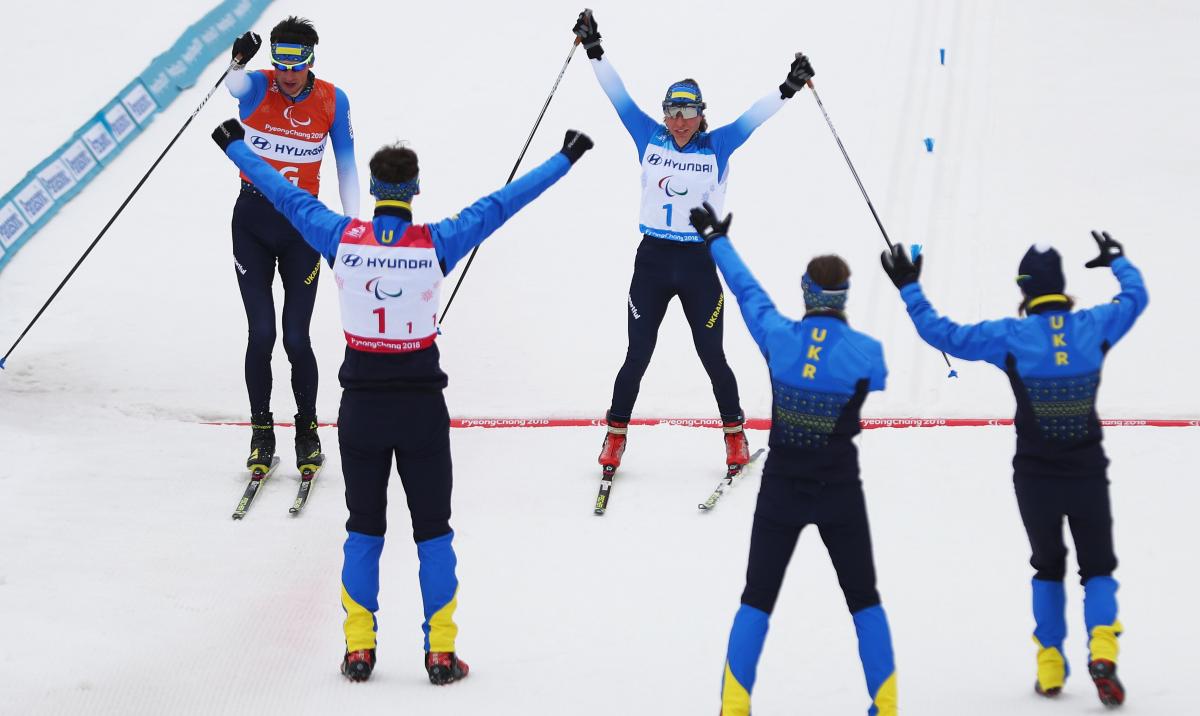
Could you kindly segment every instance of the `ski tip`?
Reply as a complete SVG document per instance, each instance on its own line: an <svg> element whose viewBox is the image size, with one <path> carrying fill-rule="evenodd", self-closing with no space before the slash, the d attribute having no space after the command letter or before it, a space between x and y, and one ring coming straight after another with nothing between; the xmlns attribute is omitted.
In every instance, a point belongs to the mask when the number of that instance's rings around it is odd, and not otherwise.
<svg viewBox="0 0 1200 716"><path fill-rule="evenodd" d="M232 519L236 520L240 520L244 517L244 513L233 513L232 515Z"/></svg>

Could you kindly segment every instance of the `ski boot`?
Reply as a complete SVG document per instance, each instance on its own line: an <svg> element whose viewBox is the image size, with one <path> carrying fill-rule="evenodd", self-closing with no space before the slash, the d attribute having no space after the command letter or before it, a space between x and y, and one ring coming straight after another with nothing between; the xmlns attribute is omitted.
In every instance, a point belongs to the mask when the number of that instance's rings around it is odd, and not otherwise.
<svg viewBox="0 0 1200 716"><path fill-rule="evenodd" d="M426 668L431 682L436 685L446 685L465 678L469 672L469 665L458 658L455 652L426 652L425 661Z"/></svg>
<svg viewBox="0 0 1200 716"><path fill-rule="evenodd" d="M252 437L249 456L246 462L246 467L252 471L266 472L270 469L275 453L276 443L273 428L273 417L270 412L253 414L251 419Z"/></svg>
<svg viewBox="0 0 1200 716"><path fill-rule="evenodd" d="M315 415L308 415L296 414L295 419L296 432L295 437L295 447L297 463L297 468L303 473L307 469L311 472L315 472L323 463L324 457L321 451L321 446L317 431L317 420Z"/></svg>
<svg viewBox="0 0 1200 716"><path fill-rule="evenodd" d="M606 418L607 430L598 463L607 470L614 470L620 466L621 458L625 449L628 426L628 421L615 421L611 415Z"/></svg>
<svg viewBox="0 0 1200 716"><path fill-rule="evenodd" d="M743 421L739 420L722 422L726 447L726 462L729 472L735 474L743 469L750 461L747 439L743 427Z"/></svg>
<svg viewBox="0 0 1200 716"><path fill-rule="evenodd" d="M1123 686L1116 676L1116 663L1106 659L1090 660L1088 667L1089 673L1095 683L1101 703L1108 707L1120 706L1125 701L1125 691Z"/></svg>
<svg viewBox="0 0 1200 716"><path fill-rule="evenodd" d="M348 680L356 682L362 682L369 679L374 667L376 650L372 648L345 653L341 667L341 672Z"/></svg>

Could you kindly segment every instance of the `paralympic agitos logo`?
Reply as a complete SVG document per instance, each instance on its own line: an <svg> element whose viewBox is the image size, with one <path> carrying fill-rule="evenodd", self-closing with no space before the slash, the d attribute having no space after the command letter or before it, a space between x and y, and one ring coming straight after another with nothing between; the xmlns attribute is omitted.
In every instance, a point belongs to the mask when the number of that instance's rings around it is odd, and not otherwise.
<svg viewBox="0 0 1200 716"><path fill-rule="evenodd" d="M670 197L687 195L689 190L686 188L681 191L675 189L671 186L670 181L673 177L673 175L669 175L662 178L658 183L659 188L664 190L666 196Z"/></svg>
<svg viewBox="0 0 1200 716"><path fill-rule="evenodd" d="M390 298L400 297L403 293L403 289L398 287L396 293L391 293L383 289L381 285L384 277L380 276L371 279L367 281L364 287L366 291L373 293L377 300L384 301Z"/></svg>

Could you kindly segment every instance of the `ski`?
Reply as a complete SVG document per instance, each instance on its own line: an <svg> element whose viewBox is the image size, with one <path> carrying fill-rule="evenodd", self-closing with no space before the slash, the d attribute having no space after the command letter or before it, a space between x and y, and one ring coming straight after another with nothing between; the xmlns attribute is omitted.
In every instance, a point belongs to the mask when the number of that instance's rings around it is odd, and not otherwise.
<svg viewBox="0 0 1200 716"><path fill-rule="evenodd" d="M603 466L603 474L595 503L594 512L595 515L604 515L606 511L614 476L617 468L613 466Z"/></svg>
<svg viewBox="0 0 1200 716"><path fill-rule="evenodd" d="M322 469L325 455L321 454L314 460L312 464L305 464L301 469L301 479L297 495L293 504L289 509L289 514L294 516L298 514L306 503L310 494L313 483L315 479Z"/></svg>
<svg viewBox="0 0 1200 716"><path fill-rule="evenodd" d="M233 520L241 520L245 515L260 488L262 483L272 475L280 464L280 457L274 456L271 461L269 469L264 472L259 465L252 473L249 482L243 495L232 515Z"/></svg>
<svg viewBox="0 0 1200 716"><path fill-rule="evenodd" d="M728 467L726 476L718 484L716 488L713 492L704 502L699 504L698 507L701 511L709 511L713 509L724 494L726 488L732 486L735 479L741 477L744 473L746 469L755 464L756 460L765 452L765 448L760 448L752 454L748 463L744 466L732 465Z"/></svg>

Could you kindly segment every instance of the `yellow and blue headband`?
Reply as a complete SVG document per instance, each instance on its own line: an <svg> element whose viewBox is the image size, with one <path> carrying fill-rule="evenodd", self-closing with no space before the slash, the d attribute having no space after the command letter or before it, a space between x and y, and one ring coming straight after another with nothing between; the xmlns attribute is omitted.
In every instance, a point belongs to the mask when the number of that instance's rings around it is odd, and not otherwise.
<svg viewBox="0 0 1200 716"><path fill-rule="evenodd" d="M314 59L315 51L314 46L288 43L271 43L271 55L272 63L277 70L284 71L302 71L312 65Z"/></svg>
<svg viewBox="0 0 1200 716"><path fill-rule="evenodd" d="M378 202L400 202L407 205L419 191L419 176L408 181L395 183L382 181L372 176L370 182L370 194L376 198Z"/></svg>
<svg viewBox="0 0 1200 716"><path fill-rule="evenodd" d="M844 310L848 294L849 282L829 288L825 288L816 283L806 272L802 277L801 283L803 291L806 308L810 310L820 308L831 309L840 311Z"/></svg>

